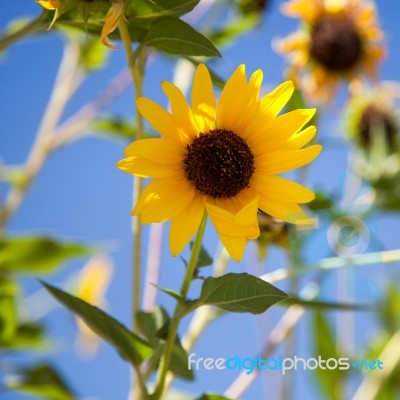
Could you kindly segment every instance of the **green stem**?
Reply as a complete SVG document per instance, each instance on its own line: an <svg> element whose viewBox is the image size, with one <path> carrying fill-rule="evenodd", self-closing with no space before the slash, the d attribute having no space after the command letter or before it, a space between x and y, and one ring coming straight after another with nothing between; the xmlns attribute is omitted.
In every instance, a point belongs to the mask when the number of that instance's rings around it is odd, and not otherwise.
<svg viewBox="0 0 400 400"><path fill-rule="evenodd" d="M144 58L143 47L139 46L133 53L130 35L126 21L122 18L119 24L119 29L121 37L135 89L135 100L142 96L144 69ZM142 228L141 224L137 216L133 221L133 225L132 229L133 233L133 258L132 262L133 266L133 277L132 286L133 290L132 297L132 323L133 331L137 332L138 328L136 319L136 315L140 308L141 267ZM133 382L138 383L132 394L134 399L146 399L148 395L145 382L142 373L138 367L134 367L134 371ZM142 190L142 179L135 176L133 192L133 204L136 204ZM136 136L138 140L143 137L143 119L136 105L136 119L137 123L136 130Z"/></svg>
<svg viewBox="0 0 400 400"><path fill-rule="evenodd" d="M38 17L32 20L18 30L9 35L2 36L0 39L0 52L3 51L12 44L30 34L43 29L44 26L43 23L46 16L47 12L43 11Z"/></svg>
<svg viewBox="0 0 400 400"><path fill-rule="evenodd" d="M131 41L126 21L122 18L119 25L119 28L129 67L132 77L135 89L135 99L136 99L142 96L143 79L143 47L139 46L135 52L132 52ZM133 222L133 297L132 301L133 315L133 331L138 329L135 316L140 307L140 293L141 273L140 269L141 263L141 254L142 228L139 219L135 218ZM136 135L137 139L141 139L143 136L143 119L136 105L136 119L137 123L136 130ZM142 189L142 179L137 177L136 177L134 182L133 203L136 204Z"/></svg>
<svg viewBox="0 0 400 400"><path fill-rule="evenodd" d="M169 332L162 357L160 363L158 376L155 390L151 397L154 400L159 400L163 395L166 377L173 348L177 334L179 323L184 314L184 302L178 302L175 308L173 316L169 328ZM180 292L183 299L186 299L189 289L196 267L206 226L207 216L206 212L205 212L198 230L196 238L193 246L191 255L182 284Z"/></svg>

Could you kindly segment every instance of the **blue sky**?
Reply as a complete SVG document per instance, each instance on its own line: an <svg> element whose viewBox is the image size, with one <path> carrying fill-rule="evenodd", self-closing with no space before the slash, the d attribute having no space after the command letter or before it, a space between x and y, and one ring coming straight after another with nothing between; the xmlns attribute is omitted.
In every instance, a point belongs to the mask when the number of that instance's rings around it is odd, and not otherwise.
<svg viewBox="0 0 400 400"><path fill-rule="evenodd" d="M131 235L130 230L131 178L113 166L121 157L125 143L92 136L78 141L51 155L20 209L11 221L8 228L10 233L33 232L47 232L66 239L78 239L87 243L104 244L110 251L115 263L115 274L107 296L113 316L126 324L130 324L130 283ZM25 40L11 47L0 58L0 85L2 128L0 135L0 158L7 165L23 163L29 151L50 93L62 52L62 40L56 31ZM65 375L73 388L85 399L125 399L129 388L129 369L112 348L104 344L95 359L84 360L73 349L76 331L71 315L59 308L44 319L58 346L55 354L23 355L25 362L41 359L52 360ZM287 35L295 29L297 22L280 15L275 1L262 26L249 33L222 51L223 57L210 63L220 75L228 77L239 64L246 63L248 73L262 67L266 84L272 88L281 82L284 62L271 48L271 39ZM211 325L195 350L198 355L211 357L250 356L256 355L272 325L282 313L282 309L277 309L258 318L248 315L227 315ZM344 146L327 149L311 167L309 185L320 185L341 194L346 169L347 153ZM398 18L400 7L396 1L380 1L378 7L381 24L386 34L389 57L381 66L381 77L386 80L399 80L400 62L398 55L400 40ZM112 52L107 68L92 75L81 87L68 106L62 119L66 119L103 89L107 83L126 63L123 50ZM144 91L145 95L166 105L160 86L160 81L172 79L173 62L160 57L148 68ZM202 370L194 385L179 381L176 386L195 393L203 391L224 391L236 375L233 371L211 372ZM183 272L183 263L168 254L167 225L164 230L161 277L161 286L177 289ZM1 1L0 6L0 29L4 29L15 17L38 15L41 7L31 0L18 3ZM275 399L273 385L278 377L270 372L257 379L256 383L246 394L246 399ZM321 113L320 140L339 135L341 110L334 107ZM319 399L319 393L312 373L298 372L295 385L299 398ZM109 114L133 117L133 89L130 87L105 110ZM387 248L399 248L398 236L394 235L398 218L379 216L381 239ZM242 264L231 263L231 272L255 271L254 245L250 244ZM78 260L67 265L61 272L46 279L57 285L62 284L67 277L81 268L85 260ZM310 353L308 315L298 331L299 356ZM267 271L285 266L286 258L274 250L263 270ZM208 225L206 247L212 255L215 250L216 235ZM33 279L24 279L24 295L40 290L39 284ZM160 294L159 299L169 310L174 304L165 295ZM11 393L7 399L16 400L25 398ZM4 198L5 188L0 186L0 200ZM279 348L276 355L284 355L284 348ZM264 395L266 386L270 388L270 396ZM364 333L360 333L359 341L365 341ZM374 328L374 319L370 318L368 323ZM147 244L145 240L143 251L147 251ZM325 294L329 299L329 289Z"/></svg>

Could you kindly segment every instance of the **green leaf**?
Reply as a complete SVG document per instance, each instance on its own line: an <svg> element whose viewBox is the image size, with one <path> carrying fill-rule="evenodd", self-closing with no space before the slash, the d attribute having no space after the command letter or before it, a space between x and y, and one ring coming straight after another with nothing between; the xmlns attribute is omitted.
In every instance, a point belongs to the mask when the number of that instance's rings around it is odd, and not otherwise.
<svg viewBox="0 0 400 400"><path fill-rule="evenodd" d="M34 366L22 369L18 372L17 379L12 379L6 380L6 386L10 389L31 395L38 396L45 399L58 400L71 400L76 399L76 397L55 368L46 364L39 364Z"/></svg>
<svg viewBox="0 0 400 400"><path fill-rule="evenodd" d="M60 302L74 313L80 316L92 330L108 342L119 352L121 356L135 365L139 365L143 361L151 356L153 352L150 344L129 330L123 325L100 309L87 303L80 299L50 285L42 282L46 289Z"/></svg>
<svg viewBox="0 0 400 400"><path fill-rule="evenodd" d="M142 1L132 0L127 2L125 14L128 19L150 19L163 16L174 16L178 17L187 13L193 9L198 4L200 0L163 0L162 3L153 1Z"/></svg>
<svg viewBox="0 0 400 400"><path fill-rule="evenodd" d="M213 394L209 393L210 394L204 394L196 400L231 400L231 399L221 395L217 394Z"/></svg>
<svg viewBox="0 0 400 400"><path fill-rule="evenodd" d="M221 277L215 278L210 277L205 280L202 286L201 295L199 300L201 304L207 304L216 306L228 311L237 312L249 312L255 314L259 314L264 312L271 306L277 302L287 299L288 295L279 289L268 283L258 278L246 273L234 274L236 273L230 273Z"/></svg>
<svg viewBox="0 0 400 400"><path fill-rule="evenodd" d="M198 260L196 266L196 268L200 268L212 265L213 264L213 260L203 246L201 246L199 255ZM190 249L192 250L193 245L193 241L191 242L190 243Z"/></svg>
<svg viewBox="0 0 400 400"><path fill-rule="evenodd" d="M17 327L17 322L18 318L17 316L16 297L18 292L18 288L16 283L11 281L0 281L0 343L10 341L14 337Z"/></svg>
<svg viewBox="0 0 400 400"><path fill-rule="evenodd" d="M45 333L44 327L38 323L30 322L20 322L15 331L13 337L6 340L0 340L0 349L15 350L21 350L28 349L30 350L43 348L46 343L46 341L44 337Z"/></svg>
<svg viewBox="0 0 400 400"><path fill-rule="evenodd" d="M185 301L181 294L171 289L159 287L160 286L155 285L158 289L176 300L179 302Z"/></svg>
<svg viewBox="0 0 400 400"><path fill-rule="evenodd" d="M0 270L7 270L13 272L20 272L36 274L51 271L55 269L62 263L72 258L83 256L89 253L89 248L79 243L69 242L60 242L53 238L49 237L21 236L16 236L0 239Z"/></svg>
<svg viewBox="0 0 400 400"><path fill-rule="evenodd" d="M164 347L166 337L169 329L170 319L165 309L161 307L157 307L151 312L147 312L139 311L136 315L137 321L141 331L149 341L155 351L151 361L151 369L156 370L160 361L160 357ZM183 348L178 337L177 337L172 351L169 369L173 374L187 380L193 380L194 378L193 371L188 369L188 356L186 352Z"/></svg>
<svg viewBox="0 0 400 400"><path fill-rule="evenodd" d="M312 300L312 301L299 298L295 296L292 296L278 305L289 306L294 304L298 304L304 307L319 310L332 310L355 311L353 310L362 311L376 311L377 308L375 306L367 304L361 304L341 303L325 301Z"/></svg>
<svg viewBox="0 0 400 400"><path fill-rule="evenodd" d="M104 135L110 138L119 139L126 141L132 141L137 139L135 122L118 117L107 117L101 119L95 120L91 125L91 129L97 134ZM144 132L143 137L146 138L155 136L147 132Z"/></svg>
<svg viewBox="0 0 400 400"><path fill-rule="evenodd" d="M220 53L211 42L211 41L191 27L191 26L177 18L173 17L163 17L156 20L152 23L148 32L142 43L147 46L151 46L168 53L192 56L220 57Z"/></svg>
<svg viewBox="0 0 400 400"><path fill-rule="evenodd" d="M338 353L335 339L330 326L325 316L321 313L317 312L314 317L314 330L315 334L314 343L315 348L314 351L316 355L321 356L322 359L326 360L333 358L337 360L342 356ZM322 389L328 398L332 400L339 400L343 398L343 389L342 385L347 370L341 370L338 368L331 370L324 370L319 367L316 371L316 377Z"/></svg>

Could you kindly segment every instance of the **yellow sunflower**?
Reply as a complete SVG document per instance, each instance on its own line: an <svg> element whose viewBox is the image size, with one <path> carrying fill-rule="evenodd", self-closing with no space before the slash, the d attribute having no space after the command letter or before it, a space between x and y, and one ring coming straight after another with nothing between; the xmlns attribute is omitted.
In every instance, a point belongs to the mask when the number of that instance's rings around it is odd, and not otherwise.
<svg viewBox="0 0 400 400"><path fill-rule="evenodd" d="M142 177L155 178L143 191L133 211L133 215L139 215L143 223L162 222L171 219L170 246L173 256L178 255L194 235L206 210L219 236L233 259L241 261L247 239L256 239L259 234L257 215L258 209L278 219L301 223L306 217L297 203L305 203L314 199L314 193L305 187L276 175L309 164L321 151L321 145L315 145L302 149L316 134L315 127L302 128L314 115L315 109L296 110L277 117L293 93L293 83L289 81L282 84L272 92L258 100L263 73L258 69L247 82L245 66L241 65L227 81L217 105L209 73L205 65L200 64L195 73L192 92L192 108L188 104L179 88L168 82L162 82L162 88L171 103L171 114L150 99L138 98L137 105L141 113L163 137L135 141L127 147L124 154L126 158L116 164L123 171Z"/></svg>
<svg viewBox="0 0 400 400"><path fill-rule="evenodd" d="M302 19L304 23L299 31L276 43L278 52L287 55L291 64L289 71L290 76L300 77L305 90L311 99L326 101L334 96L342 79L347 80L351 85L359 81L362 75L372 79L376 78L378 65L385 55L385 49L381 42L383 34L378 25L375 7L372 2L361 0L292 0L282 6L283 13L289 16Z"/></svg>
<svg viewBox="0 0 400 400"><path fill-rule="evenodd" d="M42 7L48 10L56 10L54 18L50 26L50 29L61 14L77 7L81 9L83 14L84 20L87 21L90 15L103 10L106 5L108 10L102 30L100 40L106 46L113 49L118 49L108 39L108 35L112 33L118 26L120 20L123 15L125 8L124 0L36 0Z"/></svg>

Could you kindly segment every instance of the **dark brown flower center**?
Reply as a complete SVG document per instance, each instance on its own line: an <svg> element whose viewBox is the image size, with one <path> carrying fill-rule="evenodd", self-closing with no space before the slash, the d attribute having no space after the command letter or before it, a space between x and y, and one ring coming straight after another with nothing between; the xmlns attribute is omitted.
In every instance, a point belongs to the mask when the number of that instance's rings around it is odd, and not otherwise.
<svg viewBox="0 0 400 400"><path fill-rule="evenodd" d="M225 199L233 197L244 189L249 187L250 180L255 170L254 157L249 147L244 139L231 131L216 129L206 133L201 133L191 144L187 145L187 152L184 161L186 176L188 180L192 181L196 189L207 195L217 198L221 198Z"/></svg>
<svg viewBox="0 0 400 400"><path fill-rule="evenodd" d="M352 68L358 63L362 55L363 49L363 45L362 40L353 21L347 17L338 15L340 16L325 16L320 18L312 29L311 36L310 54L316 61L324 66L328 70L336 72L343 72Z"/></svg>
<svg viewBox="0 0 400 400"><path fill-rule="evenodd" d="M395 139L397 128L396 123L392 115L388 114L388 112L382 110L373 105L369 105L365 110L362 115L359 125L359 129L360 137L362 144L367 147L371 145L372 141L372 135L383 132L386 138L389 148L392 149L395 143Z"/></svg>

